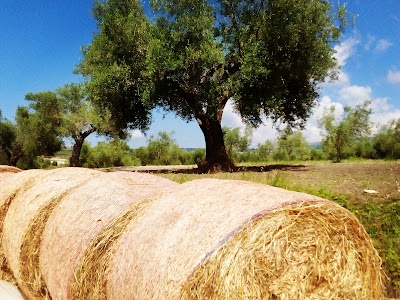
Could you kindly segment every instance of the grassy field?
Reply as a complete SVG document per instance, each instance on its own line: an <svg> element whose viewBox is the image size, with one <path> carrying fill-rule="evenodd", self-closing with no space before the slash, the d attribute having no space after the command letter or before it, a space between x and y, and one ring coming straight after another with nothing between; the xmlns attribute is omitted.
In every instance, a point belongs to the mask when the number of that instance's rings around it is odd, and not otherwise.
<svg viewBox="0 0 400 300"><path fill-rule="evenodd" d="M326 198L337 202L354 213L365 226L383 260L384 270L388 277L386 283L388 296L400 298L400 162L368 161L362 161L354 162L350 161L337 164L325 162L256 166L257 167L243 166L242 172L232 173L204 174L205 175L181 173L162 174L160 175L181 183L195 179L208 177L222 179L245 180L267 184L291 190L304 192ZM364 190L376 190L376 194L369 194Z"/></svg>

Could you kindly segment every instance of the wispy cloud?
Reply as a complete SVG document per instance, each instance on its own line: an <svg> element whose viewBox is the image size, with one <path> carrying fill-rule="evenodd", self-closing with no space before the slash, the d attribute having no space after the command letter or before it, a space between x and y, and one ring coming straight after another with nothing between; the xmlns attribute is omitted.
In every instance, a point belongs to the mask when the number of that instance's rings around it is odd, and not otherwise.
<svg viewBox="0 0 400 300"><path fill-rule="evenodd" d="M375 51L378 52L383 52L387 50L388 48L392 46L392 43L388 40L384 39L380 39L377 43L375 47Z"/></svg>
<svg viewBox="0 0 400 300"><path fill-rule="evenodd" d="M394 44L390 41L386 39L378 39L374 36L372 35L368 35L367 38L367 42L365 43L364 48L366 51L370 51L370 50L376 53L380 53L384 52Z"/></svg>
<svg viewBox="0 0 400 300"><path fill-rule="evenodd" d="M396 84L400 83L400 71L396 71L390 70L389 71L387 75L387 78L390 83Z"/></svg>

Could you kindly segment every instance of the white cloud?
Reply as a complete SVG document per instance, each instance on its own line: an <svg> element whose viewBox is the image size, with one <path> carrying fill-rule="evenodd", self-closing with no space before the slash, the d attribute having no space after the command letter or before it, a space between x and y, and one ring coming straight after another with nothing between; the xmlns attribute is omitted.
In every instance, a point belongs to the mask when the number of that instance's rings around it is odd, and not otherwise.
<svg viewBox="0 0 400 300"><path fill-rule="evenodd" d="M359 44L359 40L358 40L354 38L349 38L341 43L341 44L334 46L335 53L334 56L340 66L344 66L346 63L349 57L354 54L356 46Z"/></svg>
<svg viewBox="0 0 400 300"><path fill-rule="evenodd" d="M240 116L235 112L232 101L230 100L229 100L226 105L224 109L221 125L230 127L235 128L239 127L241 129L245 127L244 123L242 121Z"/></svg>
<svg viewBox="0 0 400 300"><path fill-rule="evenodd" d="M395 84L400 83L400 71L394 71L390 70L387 75L387 78L390 83L394 83Z"/></svg>
<svg viewBox="0 0 400 300"><path fill-rule="evenodd" d="M346 103L351 105L358 104L359 104L367 100L371 99L372 91L371 87L367 86L363 86L351 85L341 88L339 91L339 97Z"/></svg>
<svg viewBox="0 0 400 300"><path fill-rule="evenodd" d="M372 102L370 106L372 110L372 111L381 113L386 112L392 111L394 109L393 106L388 103L389 99L388 97L379 97L381 98L376 98L372 99Z"/></svg>
<svg viewBox="0 0 400 300"><path fill-rule="evenodd" d="M375 51L378 52L383 52L389 48L389 47L393 45L392 44L391 42L385 39L380 39L377 43L375 47Z"/></svg>
<svg viewBox="0 0 400 300"><path fill-rule="evenodd" d="M140 139L145 137L143 133L139 130L135 129L134 131L133 129L130 133L131 138L134 139Z"/></svg>
<svg viewBox="0 0 400 300"><path fill-rule="evenodd" d="M325 78L325 82L320 85L321 88L332 86L339 86L348 85L350 80L348 75L343 69L343 67L346 63L349 58L354 54L356 46L359 42L356 38L351 38L344 41L340 44L335 46L334 49L335 52L333 56L337 61L338 65L337 72L337 80L331 81L329 77Z"/></svg>

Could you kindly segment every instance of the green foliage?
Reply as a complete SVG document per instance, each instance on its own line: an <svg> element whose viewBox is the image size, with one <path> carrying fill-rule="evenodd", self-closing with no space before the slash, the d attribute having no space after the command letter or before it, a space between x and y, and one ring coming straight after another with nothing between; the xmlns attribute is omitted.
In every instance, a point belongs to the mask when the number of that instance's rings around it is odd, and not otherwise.
<svg viewBox="0 0 400 300"><path fill-rule="evenodd" d="M335 108L333 105L330 109L325 111L323 117L319 120L320 126L323 130L324 138L322 142L323 148L329 155L332 160L339 163L344 158L353 155L355 152L355 146L357 142L361 141L370 134L370 123L369 118L372 110L369 107L371 101L366 101L362 104L358 105L354 107L346 106L340 120L335 120Z"/></svg>
<svg viewBox="0 0 400 300"><path fill-rule="evenodd" d="M41 111L34 110L39 107L42 109L39 104L35 102L29 107L18 107L16 114L16 119L14 123L8 120L4 120L0 121L0 151L7 164L13 165L17 165L22 168L31 168L37 166L35 162L37 156L42 155L51 155L58 151L61 147L62 143L61 139L58 137L55 129L59 120L53 100L47 93L42 97L48 106Z"/></svg>
<svg viewBox="0 0 400 300"><path fill-rule="evenodd" d="M377 156L383 158L400 159L400 119L396 120L389 121L386 125L382 126L377 134L373 140L374 145L373 146Z"/></svg>
<svg viewBox="0 0 400 300"><path fill-rule="evenodd" d="M89 79L87 83L91 101L95 104L103 119L108 118L113 128L121 130L127 127L136 128L143 130L147 129L150 122L150 109L154 106L149 104L148 98L152 87L148 65L148 47L150 43L150 25L138 1L126 0L113 0L103 1L95 0L93 12L99 31L90 45L83 50L84 59L77 67L76 71L85 75Z"/></svg>
<svg viewBox="0 0 400 300"><path fill-rule="evenodd" d="M234 152L242 152L247 151L249 146L251 142L252 128L248 126L246 128L244 134L240 134L240 128L235 128L231 129L230 127L224 126L222 129L224 137L225 145L228 156L232 159L235 155L236 153Z"/></svg>
<svg viewBox="0 0 400 300"><path fill-rule="evenodd" d="M86 143L83 149L83 158L84 162L83 166L93 168L117 167L124 166L130 166L139 165L139 161L135 158L130 148L126 142L118 139L114 139L109 143L103 142L99 142L95 147L91 148Z"/></svg>
<svg viewBox="0 0 400 300"><path fill-rule="evenodd" d="M290 160L310 160L310 148L305 139L300 131L293 132L289 130L285 130L281 135L278 140L278 146L277 153L280 153L275 157L284 157ZM279 160L284 160L282 159L276 159Z"/></svg>
<svg viewBox="0 0 400 300"><path fill-rule="evenodd" d="M273 142L269 140L268 140L263 144L259 144L257 149L258 151L258 157L260 161L268 161L272 158L272 154L273 154L275 150L275 146Z"/></svg>
<svg viewBox="0 0 400 300"><path fill-rule="evenodd" d="M244 1L236 0L184 0L178 1L150 0L154 13L146 18L139 1L123 0L95 1L94 12L99 31L91 43L84 51L84 60L76 70L87 77L91 98L101 112L110 113L110 119L117 128L133 127L146 130L150 122L150 110L155 106L160 106L168 111L172 111L185 120L196 119L205 137L208 161L229 165L221 132L221 119L227 101L231 99L243 120L255 126L260 124L262 114L292 126L302 125L309 116L318 96L317 85L328 76L334 78L336 61L333 57L333 45L338 42L346 24L346 11L344 6L334 7L329 1L309 0Z"/></svg>
<svg viewBox="0 0 400 300"><path fill-rule="evenodd" d="M353 210L366 228L369 234L374 239L374 245L378 251L382 259L385 270L392 284L396 289L400 290L400 209L400 201L396 201L389 204L384 205L373 202L367 202L361 205L357 210Z"/></svg>
<svg viewBox="0 0 400 300"><path fill-rule="evenodd" d="M179 148L174 139L172 138L173 132L169 133L161 131L157 135L153 135L148 139L148 143L147 147L141 147L135 150L134 153L137 158L140 159L142 165L178 165L183 164L192 163L190 156L188 153Z"/></svg>

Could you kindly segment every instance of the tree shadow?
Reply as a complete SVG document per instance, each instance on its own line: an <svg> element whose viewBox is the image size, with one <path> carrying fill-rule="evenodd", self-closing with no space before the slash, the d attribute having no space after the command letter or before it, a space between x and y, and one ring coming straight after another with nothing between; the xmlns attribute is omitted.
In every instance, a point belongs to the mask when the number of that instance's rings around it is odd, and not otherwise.
<svg viewBox="0 0 400 300"><path fill-rule="evenodd" d="M234 169L230 169L229 173L242 172L269 172L275 170L279 170L302 171L306 171L307 169L305 165L278 164L271 165L265 165L259 166L261 165L247 166L239 166ZM165 169L151 170L144 170L140 172L160 174L204 174L204 172L201 172L199 168L195 167L190 169L184 168Z"/></svg>

